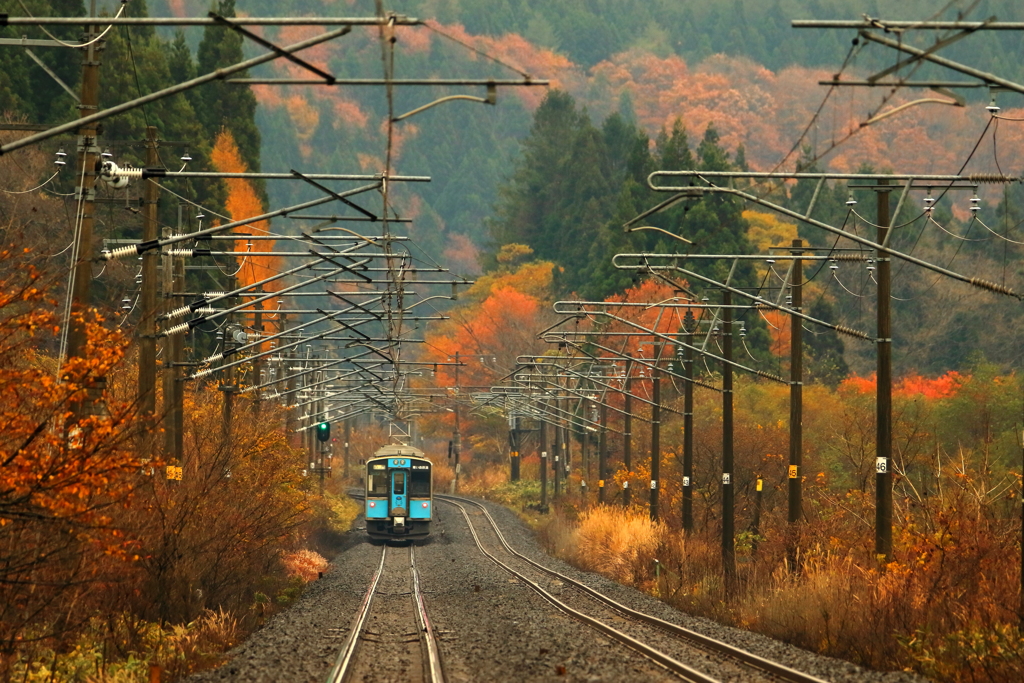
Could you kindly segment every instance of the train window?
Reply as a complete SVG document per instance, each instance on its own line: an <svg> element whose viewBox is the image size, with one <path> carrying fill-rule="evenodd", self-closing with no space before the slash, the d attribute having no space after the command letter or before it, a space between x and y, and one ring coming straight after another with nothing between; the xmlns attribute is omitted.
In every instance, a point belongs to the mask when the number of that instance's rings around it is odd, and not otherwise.
<svg viewBox="0 0 1024 683"><path fill-rule="evenodd" d="M409 496L416 496L421 495L425 496L430 495L430 474L429 470L425 471L421 470L413 470L411 474L409 486Z"/></svg>
<svg viewBox="0 0 1024 683"><path fill-rule="evenodd" d="M393 473L393 494L398 495L405 495L405 472L399 471Z"/></svg>
<svg viewBox="0 0 1024 683"><path fill-rule="evenodd" d="M378 495L380 496L387 495L388 489L387 474L383 473L379 473L369 475L369 479L368 490L371 495Z"/></svg>

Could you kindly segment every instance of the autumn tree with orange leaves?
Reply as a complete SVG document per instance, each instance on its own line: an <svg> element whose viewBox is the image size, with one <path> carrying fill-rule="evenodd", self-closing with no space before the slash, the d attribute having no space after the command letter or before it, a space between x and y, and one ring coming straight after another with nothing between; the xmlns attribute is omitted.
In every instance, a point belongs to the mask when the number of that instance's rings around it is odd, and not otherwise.
<svg viewBox="0 0 1024 683"><path fill-rule="evenodd" d="M125 341L120 333L108 330L101 319L90 313L83 316L87 341L83 356L65 360L62 366L38 350L45 339L60 332L41 274L28 266L13 268L0 282L0 424L4 425L0 439L0 641L0 654L10 656L23 642L53 637L74 629L89 615L88 606L95 607L93 588L97 583L114 580L139 553L137 545L122 534L118 520L128 502L141 461L130 444L134 413L132 404L109 391L95 392L124 358ZM4 250L0 260L6 264L16 257Z"/></svg>

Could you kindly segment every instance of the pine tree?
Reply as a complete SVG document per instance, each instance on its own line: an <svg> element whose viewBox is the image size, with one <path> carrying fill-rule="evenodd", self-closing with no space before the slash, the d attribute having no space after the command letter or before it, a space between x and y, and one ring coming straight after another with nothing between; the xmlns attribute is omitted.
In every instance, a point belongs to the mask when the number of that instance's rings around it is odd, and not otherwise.
<svg viewBox="0 0 1024 683"><path fill-rule="evenodd" d="M260 171L260 157L261 135L255 122L256 100L251 89L217 80L192 91L192 101L196 114L206 133L207 139L215 139L222 127L228 129L238 144L242 157L251 172ZM207 26L197 53L198 73L205 74L243 61L242 36L231 29L220 26ZM236 17L235 0L219 0L212 11L227 18ZM234 75L240 78L245 78L249 72L243 71Z"/></svg>

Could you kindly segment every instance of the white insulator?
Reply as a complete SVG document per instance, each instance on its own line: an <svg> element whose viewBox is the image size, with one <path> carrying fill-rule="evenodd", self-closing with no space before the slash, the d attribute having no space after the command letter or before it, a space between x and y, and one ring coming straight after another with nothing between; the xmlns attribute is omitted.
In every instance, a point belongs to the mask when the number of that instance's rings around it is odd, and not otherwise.
<svg viewBox="0 0 1024 683"><path fill-rule="evenodd" d="M224 358L223 353L217 353L204 360L204 363L212 363L220 361Z"/></svg>
<svg viewBox="0 0 1024 683"><path fill-rule="evenodd" d="M191 308L187 306L183 306L172 311L166 314L166 319L173 319L182 317L188 315L192 312Z"/></svg>
<svg viewBox="0 0 1024 683"><path fill-rule="evenodd" d="M258 333L249 333L246 337L248 342L250 343L259 341L261 339L261 335Z"/></svg>
<svg viewBox="0 0 1024 683"><path fill-rule="evenodd" d="M117 247L111 250L102 253L102 258L105 260L115 260L129 255L134 256L138 254L136 245L128 245L126 246Z"/></svg>
<svg viewBox="0 0 1024 683"><path fill-rule="evenodd" d="M213 369L208 368L198 371L192 375L192 378L196 379L204 377L213 373Z"/></svg>
<svg viewBox="0 0 1024 683"><path fill-rule="evenodd" d="M188 257L192 257L194 253L194 249L170 249L165 252L168 256Z"/></svg>
<svg viewBox="0 0 1024 683"><path fill-rule="evenodd" d="M211 307L201 307L194 312L203 315L207 315L217 313L221 310Z"/></svg>
<svg viewBox="0 0 1024 683"><path fill-rule="evenodd" d="M163 336L168 337L181 334L187 334L189 331L189 326L187 323L183 323L169 328L163 332Z"/></svg>
<svg viewBox="0 0 1024 683"><path fill-rule="evenodd" d="M204 297L208 299L217 297L221 296L225 293L221 291L208 291L203 294Z"/></svg>

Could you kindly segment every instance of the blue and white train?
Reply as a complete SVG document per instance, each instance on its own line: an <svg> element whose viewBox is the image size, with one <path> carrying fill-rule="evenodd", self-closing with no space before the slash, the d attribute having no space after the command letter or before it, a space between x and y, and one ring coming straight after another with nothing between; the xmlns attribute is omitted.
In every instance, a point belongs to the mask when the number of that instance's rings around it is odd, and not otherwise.
<svg viewBox="0 0 1024 683"><path fill-rule="evenodd" d="M429 535L433 509L432 492L432 465L421 450L410 446L390 445L380 449L366 463L366 478L365 516L367 533L373 539L421 539Z"/></svg>

